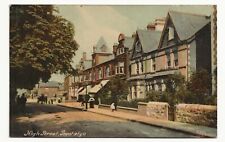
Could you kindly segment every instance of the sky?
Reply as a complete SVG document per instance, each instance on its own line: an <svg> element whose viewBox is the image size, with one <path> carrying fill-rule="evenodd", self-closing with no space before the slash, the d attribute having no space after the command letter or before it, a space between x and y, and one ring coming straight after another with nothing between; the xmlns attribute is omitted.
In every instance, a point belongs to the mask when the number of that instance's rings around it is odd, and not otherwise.
<svg viewBox="0 0 225 142"><path fill-rule="evenodd" d="M87 52L87 58L91 60L91 56L93 47L98 41L101 36L104 38L107 43L108 47L112 50L112 45L118 42L117 40L120 33L127 35L125 36L130 36L138 29L146 29L147 24L152 22L158 18L165 18L169 10L191 13L207 15L211 14L212 7L208 5L203 5L199 6L195 5L188 6L180 5L146 5L132 6L126 5L128 6L110 5L106 6L78 5L57 5L58 11L59 9L59 14L65 18L73 23L75 28L75 40L79 43L79 48L76 52L72 65L75 66L79 61L81 57L83 52ZM50 80L58 81L62 83L64 79L64 75L59 75L53 74Z"/></svg>

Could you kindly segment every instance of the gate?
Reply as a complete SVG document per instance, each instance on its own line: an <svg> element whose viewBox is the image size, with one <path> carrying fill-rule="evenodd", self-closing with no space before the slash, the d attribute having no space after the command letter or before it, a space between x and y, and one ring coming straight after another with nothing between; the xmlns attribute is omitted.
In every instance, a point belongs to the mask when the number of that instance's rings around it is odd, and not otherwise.
<svg viewBox="0 0 225 142"><path fill-rule="evenodd" d="M169 106L168 111L168 120L171 121L175 121L175 118L176 108L173 104L173 106Z"/></svg>

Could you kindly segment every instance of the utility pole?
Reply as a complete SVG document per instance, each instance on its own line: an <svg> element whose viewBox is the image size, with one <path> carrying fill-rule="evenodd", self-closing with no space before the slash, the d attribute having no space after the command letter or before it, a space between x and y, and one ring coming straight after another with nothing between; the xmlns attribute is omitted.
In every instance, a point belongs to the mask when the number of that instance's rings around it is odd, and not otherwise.
<svg viewBox="0 0 225 142"><path fill-rule="evenodd" d="M86 100L85 98L86 104L86 111L88 108L88 97L87 88L88 84L86 82Z"/></svg>

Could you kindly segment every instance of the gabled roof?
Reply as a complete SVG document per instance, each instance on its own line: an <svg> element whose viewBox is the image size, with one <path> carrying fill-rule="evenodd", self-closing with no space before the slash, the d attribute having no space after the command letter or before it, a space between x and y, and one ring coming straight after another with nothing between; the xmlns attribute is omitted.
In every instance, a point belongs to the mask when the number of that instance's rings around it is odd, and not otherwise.
<svg viewBox="0 0 225 142"><path fill-rule="evenodd" d="M141 43L143 52L146 53L153 51L157 49L159 44L161 33L161 31L157 31L143 30L137 30L137 32L139 39Z"/></svg>
<svg viewBox="0 0 225 142"><path fill-rule="evenodd" d="M134 38L132 37L125 37L124 44L124 46L130 50L132 50L132 49L134 42Z"/></svg>
<svg viewBox="0 0 225 142"><path fill-rule="evenodd" d="M185 40L191 37L206 25L210 22L210 17L208 16L202 15L198 15L187 13L177 12L173 11L169 11L168 14L170 16L172 23L173 23L180 40ZM168 17L167 20L169 20Z"/></svg>

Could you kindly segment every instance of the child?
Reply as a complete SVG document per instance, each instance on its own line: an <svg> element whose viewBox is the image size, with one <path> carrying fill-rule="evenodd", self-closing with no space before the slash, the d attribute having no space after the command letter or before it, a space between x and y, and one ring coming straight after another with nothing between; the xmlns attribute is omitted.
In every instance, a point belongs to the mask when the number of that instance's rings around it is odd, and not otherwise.
<svg viewBox="0 0 225 142"><path fill-rule="evenodd" d="M112 113L115 109L115 104L113 102L110 106L110 107L112 111Z"/></svg>

